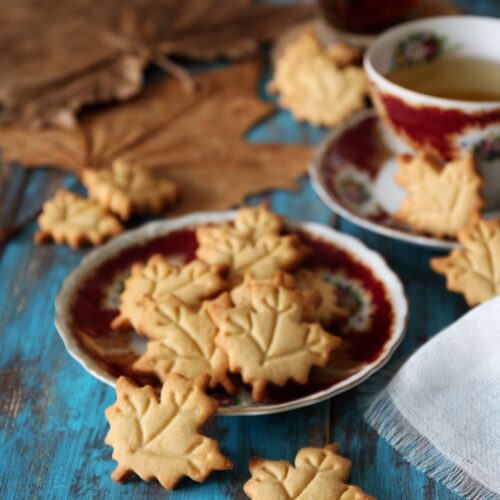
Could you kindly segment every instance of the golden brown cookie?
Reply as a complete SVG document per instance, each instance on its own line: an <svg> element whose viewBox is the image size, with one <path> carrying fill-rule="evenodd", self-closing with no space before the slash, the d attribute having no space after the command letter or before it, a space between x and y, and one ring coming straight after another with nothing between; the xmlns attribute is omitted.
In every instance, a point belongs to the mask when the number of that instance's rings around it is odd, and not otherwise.
<svg viewBox="0 0 500 500"><path fill-rule="evenodd" d="M194 308L199 307L204 299L212 297L227 287L225 280L221 276L224 269L220 266L211 266L199 260L195 260L183 266L175 266L169 263L167 259L160 255L155 255L148 260L147 264L133 264L131 271L131 275L125 282L124 290L121 295L120 313L112 323L112 328L116 330L133 328L137 331L139 321L144 310L143 299L146 295L157 301L161 301L163 297L173 294L189 306Z"/></svg>
<svg viewBox="0 0 500 500"><path fill-rule="evenodd" d="M212 305L208 307L208 311L217 326L218 331L215 342L228 356L230 372L240 372L244 382L252 385L252 396L255 401L263 400L268 382L282 387L289 379L301 384L307 383L311 366L326 366L331 351L340 345L341 339L324 331L319 323L311 323L304 320L305 300L303 292L265 281L252 281L248 283L249 291L241 293L235 296L236 303L230 307Z"/></svg>
<svg viewBox="0 0 500 500"><path fill-rule="evenodd" d="M500 219L494 220L479 220L467 227L458 230L458 238L463 248L453 250L448 257L434 258L430 261L432 269L446 276L448 289L463 294L470 307L486 301L500 294Z"/></svg>
<svg viewBox="0 0 500 500"><path fill-rule="evenodd" d="M329 325L335 322L346 319L350 312L341 307L338 302L338 296L336 286L327 281L317 272L302 268L297 270L294 274L297 286L301 291L316 291L321 297L321 303L316 313L316 317L319 322L324 325Z"/></svg>
<svg viewBox="0 0 500 500"><path fill-rule="evenodd" d="M196 234L198 244L197 257L202 260L212 265L221 265L229 268L229 279L232 283L236 283L242 279L245 273L250 273L256 278L263 279L273 276L276 271L294 269L309 253L308 249L301 243L295 234L281 235L282 225L282 218L271 212L264 206L255 208L244 208L238 211L234 224L229 224L202 226L197 227Z"/></svg>
<svg viewBox="0 0 500 500"><path fill-rule="evenodd" d="M297 453L294 466L285 460L275 461L253 458L250 463L251 479L245 483L244 490L248 497L255 500L286 500L290 499L303 500L375 500L375 498L365 493L359 488L345 483L350 473L351 467L351 461L337 454L338 447L335 443L322 448L303 448Z"/></svg>
<svg viewBox="0 0 500 500"><path fill-rule="evenodd" d="M311 31L306 31L288 44L278 56L274 75L269 87L271 92L279 93L281 105L290 110L298 121L307 121L316 125L335 126L356 111L365 107L365 100L368 90L368 81L363 68L348 65L354 56L353 51L348 51L348 47L340 47L336 45L330 48L324 48Z"/></svg>
<svg viewBox="0 0 500 500"><path fill-rule="evenodd" d="M465 226L472 220L480 215L480 210L484 203L480 193L482 179L476 171L473 155L469 153L457 160L452 161L442 166L432 156L422 153L416 156L403 155L398 159L399 169L395 179L407 192L407 196L404 200L399 210L393 217L407 223L417 231L427 233L437 237L447 236L454 237L459 229Z"/></svg>
<svg viewBox="0 0 500 500"><path fill-rule="evenodd" d="M228 363L226 354L219 348L215 344L216 327L206 311L209 304L218 305L222 307L230 307L230 299L226 293L217 299L205 302L199 310L193 310L173 295L164 296L161 302L157 302L149 297L144 297L145 309L138 326L141 333L151 339L148 343L146 352L134 363L133 368L138 373L157 376L160 381L165 381L170 373L176 373L192 380L203 374L209 374L209 388L215 388L220 383L229 394L234 393L235 387L227 375Z"/></svg>
<svg viewBox="0 0 500 500"><path fill-rule="evenodd" d="M281 286L293 290L298 290L297 282L293 276L287 273L282 272L278 272L270 278L262 280L257 280L249 273L245 274L243 282L230 290L230 296L233 304L237 304L240 306L251 305L251 283L257 283L268 284L276 286ZM308 321L315 322L318 318L318 313L322 300L320 292L315 290L301 290L304 301L303 304L303 312L302 317L304 321Z"/></svg>
<svg viewBox="0 0 500 500"><path fill-rule="evenodd" d="M110 238L122 232L123 228L120 222L113 216L105 211L98 203L84 198L74 193L62 189L57 191L54 197L44 203L41 215L37 218L40 228L33 240L38 244L51 241L61 244L67 243L73 248L78 248L88 243L100 245Z"/></svg>
<svg viewBox="0 0 500 500"><path fill-rule="evenodd" d="M82 171L82 182L87 187L90 198L96 200L106 209L116 214L123 220L129 219L132 214L159 213L166 207L174 203L178 195L178 188L172 181L155 177L147 170L138 165L133 165L122 159L118 159L113 162L111 169L103 169L99 170L87 168Z"/></svg>
<svg viewBox="0 0 500 500"><path fill-rule="evenodd" d="M207 379L203 377L193 382L179 375L171 374L167 378L162 388L159 400L152 386L138 387L126 377L120 377L116 384L116 402L106 410L105 414L110 425L110 429L104 442L113 448L113 459L119 463L111 475L115 481L122 482L134 473L145 481L158 480L165 489L173 489L183 477L187 476L196 481L203 482L213 470L227 470L232 468L232 462L221 454L217 442L199 433L200 427L217 411L218 402L204 394Z"/></svg>

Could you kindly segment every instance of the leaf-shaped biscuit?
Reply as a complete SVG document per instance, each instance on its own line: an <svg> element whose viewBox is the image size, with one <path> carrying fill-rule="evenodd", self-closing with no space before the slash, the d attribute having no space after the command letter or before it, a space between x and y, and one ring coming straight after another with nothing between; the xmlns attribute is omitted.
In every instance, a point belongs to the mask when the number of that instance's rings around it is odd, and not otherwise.
<svg viewBox="0 0 500 500"><path fill-rule="evenodd" d="M316 314L317 320L324 325L329 325L335 321L344 319L348 316L349 312L338 304L337 290L335 285L325 280L320 273L311 271L306 269L300 269L293 274L298 288L303 291L316 291L321 297L321 303Z"/></svg>
<svg viewBox="0 0 500 500"><path fill-rule="evenodd" d="M199 307L202 301L215 295L227 286L221 275L223 268L216 266L211 266L199 260L194 260L183 266L175 266L169 263L165 257L157 254L151 257L146 264L133 264L131 271L131 275L125 282L124 290L121 295L120 314L112 321L112 328L116 330L134 328L137 332L140 319L144 311L143 299L146 295L157 301L159 301L172 294L191 307Z"/></svg>
<svg viewBox="0 0 500 500"><path fill-rule="evenodd" d="M467 154L463 158L449 162L443 167L432 157L423 153L413 157L404 154L398 159L399 169L395 179L407 192L407 196L404 200L398 212L394 214L395 218L411 225L415 230L428 233L437 237L448 236L454 237L458 230L467 225L470 221L479 216L481 208L484 204L480 194L482 179L476 171L473 157L471 153Z"/></svg>
<svg viewBox="0 0 500 500"><path fill-rule="evenodd" d="M148 343L146 352L134 363L133 367L137 372L157 376L162 382L166 380L169 373L176 373L192 380L201 375L206 374L210 376L209 387L214 388L220 383L228 393L234 393L235 389L227 374L228 363L226 354L215 345L216 327L206 311L209 304L218 305L222 307L227 307L231 304L228 295L224 294L212 302L205 302L199 310L195 311L171 294L164 298L160 303L153 300L149 297L144 297L145 309L138 326L139 332L151 339Z"/></svg>
<svg viewBox="0 0 500 500"><path fill-rule="evenodd" d="M123 228L119 221L113 216L108 213L97 203L65 190L58 190L54 197L44 203L41 215L38 218L40 229L35 235L35 243L41 243L52 240L59 244L67 243L74 249L88 243L99 245L108 239L122 232Z"/></svg>
<svg viewBox="0 0 500 500"><path fill-rule="evenodd" d="M244 486L244 491L252 499L261 500L375 500L374 497L368 495L359 488L345 483L349 475L352 463L347 459L337 454L338 445L328 445L324 448L304 448L299 451L295 460L295 467L285 460L273 461L256 458L252 459L250 465L251 478Z"/></svg>
<svg viewBox="0 0 500 500"><path fill-rule="evenodd" d="M297 281L292 275L282 272L278 272L270 278L262 280L257 280L249 273L245 274L243 281L240 285L233 287L230 291L230 296L233 303L239 306L251 305L251 283L257 283L268 284L276 286L280 286L294 290L298 289ZM322 298L320 292L312 289L301 290L303 301L302 319L305 321L317 321L319 309L322 302Z"/></svg>
<svg viewBox="0 0 500 500"><path fill-rule="evenodd" d="M334 126L356 111L365 107L365 97L368 91L368 81L363 69L355 66L345 66L346 54L340 54L338 46L333 46L331 50L323 47L312 32L306 31L288 44L278 56L274 75L268 89L280 94L280 104L291 111L296 119L300 121L305 120L317 125Z"/></svg>
<svg viewBox="0 0 500 500"><path fill-rule="evenodd" d="M98 202L106 209L116 214L123 220L129 219L132 214L157 213L176 200L178 192L177 186L173 182L166 179L154 177L151 172L138 165L133 165L124 160L116 159L112 164L112 168L98 170L89 168L82 170L82 181L88 190L90 198Z"/></svg>
<svg viewBox="0 0 500 500"><path fill-rule="evenodd" d="M218 305L209 306L208 311L218 327L216 343L228 356L230 372L240 372L244 382L252 384L252 396L255 401L263 400L267 383L283 386L290 379L302 384L306 384L312 365L323 366L328 362L330 352L341 343L340 338L329 334L317 323L309 323L304 320L305 304L304 295L299 291L265 281L253 281L249 283L250 292L241 294L241 300L229 308Z"/></svg>
<svg viewBox="0 0 500 500"><path fill-rule="evenodd" d="M431 259L431 267L436 271L446 276L448 289L463 294L468 304L473 306L486 301L500 294L500 219L486 221L480 220L469 226L458 230L458 238L464 248L453 250L449 256Z"/></svg>
<svg viewBox="0 0 500 500"><path fill-rule="evenodd" d="M113 479L119 482L126 480L133 472L146 481L156 478L164 488L173 489L183 476L187 476L196 481L201 482L214 470L226 470L232 468L232 462L221 454L217 442L200 434L199 429L217 409L218 402L204 394L204 383L203 379L192 382L179 375L170 374L162 387L160 400L151 386L139 387L125 377L120 377L116 384L117 401L106 410L106 418L111 426L104 442L113 448L113 458L118 464L112 475Z"/></svg>
<svg viewBox="0 0 500 500"><path fill-rule="evenodd" d="M238 212L234 225L227 224L210 226L199 226L196 230L196 235L198 242L197 257L213 265L223 265L228 267L230 272L229 276L230 282L239 282L245 273L251 273L255 278L264 279L273 276L276 271L293 269L304 259L309 251L300 242L296 235L281 235L281 218L272 214L264 205L256 208L244 208Z"/></svg>

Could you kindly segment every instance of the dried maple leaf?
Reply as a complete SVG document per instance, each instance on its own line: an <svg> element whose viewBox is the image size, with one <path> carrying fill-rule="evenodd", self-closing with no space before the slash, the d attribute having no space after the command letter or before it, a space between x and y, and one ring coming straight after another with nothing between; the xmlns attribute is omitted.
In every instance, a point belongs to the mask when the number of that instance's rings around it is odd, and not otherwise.
<svg viewBox="0 0 500 500"><path fill-rule="evenodd" d="M74 193L61 189L53 197L44 203L42 212L38 219L40 230L36 233L34 238L36 243L43 243L47 241L54 241L61 244L66 242L73 248L77 248L87 243L91 243L95 245L100 245L108 239L122 232L124 228L115 217L108 213L98 204L92 200L88 200Z"/></svg>
<svg viewBox="0 0 500 500"><path fill-rule="evenodd" d="M375 498L365 493L359 488L345 483L349 475L352 463L347 459L337 454L338 446L334 444L321 448L303 448L297 454L295 461L295 467L285 460L273 461L257 458L253 458L250 463L250 470L252 477L244 486L244 491L251 499L260 500L287 500L291 499L304 500L375 500Z"/></svg>
<svg viewBox="0 0 500 500"><path fill-rule="evenodd" d="M198 258L212 265L223 265L229 269L229 280L234 283L240 281L246 273L250 273L253 277L261 279L272 277L276 271L293 269L304 259L308 252L307 248L302 245L295 234L281 235L283 221L280 217L272 213L264 206L256 208L243 208L238 211L233 225L228 224L201 226L196 227L196 237L199 245L196 254Z"/></svg>
<svg viewBox="0 0 500 500"><path fill-rule="evenodd" d="M192 380L201 375L206 374L210 376L209 387L214 388L220 383L228 393L234 393L235 388L227 374L227 356L215 344L216 327L206 311L209 304L218 305L227 307L230 303L228 296L224 295L213 301L207 302L198 310L193 310L173 295L169 295L160 302L155 301L148 297L144 298L145 310L139 324L139 332L151 339L148 343L146 352L134 363L133 367L138 373L155 375L163 382L170 373L176 373Z"/></svg>
<svg viewBox="0 0 500 500"><path fill-rule="evenodd" d="M273 106L258 99L255 91L261 68L259 61L250 60L221 69L202 73L196 79L199 89L194 95L185 93L174 80L168 79L146 89L143 95L125 104L83 114L81 128L73 131L52 129L46 129L34 132L21 128L0 128L0 145L4 161L18 162L27 166L52 166L80 174L84 167L109 168L115 159L120 158L145 168L153 168L159 174L163 173L180 187L181 199L174 209L175 214L204 209L223 209L241 203L245 195L272 188L296 188L296 178L305 173L310 159L311 148L299 145L251 144L242 138L253 124L262 119L273 110Z"/></svg>
<svg viewBox="0 0 500 500"><path fill-rule="evenodd" d="M174 266L163 256L158 254L151 257L146 264L137 263L132 266L130 276L125 282L124 290L120 296L120 314L112 321L112 328L116 330L133 328L138 331L144 308L143 300L146 295L159 302L172 294L185 303L190 307L198 308L203 300L212 297L227 287L227 283L222 279L221 274L223 270L220 266L211 266L199 260L194 260L183 266Z"/></svg>
<svg viewBox="0 0 500 500"><path fill-rule="evenodd" d="M436 271L446 276L448 289L463 294L468 304L473 306L486 301L500 294L500 219L484 221L480 220L469 226L458 230L458 238L464 248L453 250L448 257L436 258L431 259L431 267Z"/></svg>
<svg viewBox="0 0 500 500"><path fill-rule="evenodd" d="M415 157L408 155L403 155L398 159L399 169L396 175L396 180L407 192L407 196L403 201L399 210L394 217L409 224L418 231L426 232L438 237L447 236L456 236L458 230L480 214L480 210L484 203L480 193L482 178L476 171L473 155L470 153L459 159L449 162L443 167L432 157L423 153Z"/></svg>
<svg viewBox="0 0 500 500"><path fill-rule="evenodd" d="M257 4L250 0L233 0L229 2L218 0L107 0L73 0L67 3L56 0L18 0L14 2L1 0L2 22L0 32L0 104L2 108L0 121L35 126L48 124L66 127L76 125L74 113L83 105L115 99L126 99L137 93L142 87L142 71L149 62L154 62L184 79L188 75L164 56L177 55L193 58L212 59L221 56L235 58L256 51L258 41L272 38L285 28L310 16L312 12L311 6L305 5L282 6Z"/></svg>
<svg viewBox="0 0 500 500"><path fill-rule="evenodd" d="M139 387L125 377L120 377L116 384L117 401L106 410L106 417L110 425L110 429L105 439L105 443L113 447L113 458L119 463L112 475L113 479L120 482L127 479L134 472L147 482L156 477L164 488L173 489L183 476L187 476L196 481L203 482L212 470L226 470L232 468L232 462L221 454L217 442L198 433L199 429L217 409L218 402L204 394L205 379L201 378L194 382L189 381L179 375L171 374L167 378L161 392L160 401L151 386Z"/></svg>
<svg viewBox="0 0 500 500"><path fill-rule="evenodd" d="M250 293L239 294L243 303L237 303L232 307L225 307L218 304L210 305L208 311L218 328L216 343L228 356L230 372L240 372L244 382L252 384L252 396L255 401L262 401L268 382L282 387L290 378L301 384L306 384L312 365L323 366L328 362L330 352L341 343L340 338L329 334L317 323L304 322L304 295L299 291L271 283L254 281L249 283Z"/></svg>

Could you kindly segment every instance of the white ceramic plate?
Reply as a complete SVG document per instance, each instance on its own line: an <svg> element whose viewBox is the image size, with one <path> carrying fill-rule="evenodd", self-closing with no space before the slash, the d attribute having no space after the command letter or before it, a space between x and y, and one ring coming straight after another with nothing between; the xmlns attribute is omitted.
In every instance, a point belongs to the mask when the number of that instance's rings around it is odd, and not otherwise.
<svg viewBox="0 0 500 500"><path fill-rule="evenodd" d="M237 380L238 393L230 397L220 393L214 394L220 401L219 413L227 415L248 415L267 414L294 409L320 402L356 386L382 367L390 358L404 336L407 320L408 308L402 284L380 255L369 249L357 239L316 223L286 221L287 230L299 231L315 249L307 265L321 272L338 286L341 300L355 306L355 311L347 324L334 332L344 338L343 346L332 358L330 365L324 368L313 369L309 383L305 386L288 384L283 388L272 388L266 400L257 404L251 401L249 388ZM56 327L69 353L94 377L112 386L120 374L131 375L131 363L145 348L145 339L132 332L126 334L113 332L109 326L110 321L117 313L118 297L131 262L145 260L152 254L162 252L172 261L181 262L192 257L196 243L191 229L198 225L232 220L235 212L206 212L150 223L115 238L103 246L90 252L66 279L56 301Z"/></svg>

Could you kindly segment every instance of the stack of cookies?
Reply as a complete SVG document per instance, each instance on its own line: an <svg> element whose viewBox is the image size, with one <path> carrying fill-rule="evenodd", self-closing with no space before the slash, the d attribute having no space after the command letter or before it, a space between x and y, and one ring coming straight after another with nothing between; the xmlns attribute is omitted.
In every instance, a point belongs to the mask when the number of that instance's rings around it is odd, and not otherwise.
<svg viewBox="0 0 500 500"><path fill-rule="evenodd" d="M252 385L252 396L255 401L263 400L267 384L282 386L290 380L303 384L307 383L312 366L325 366L332 351L341 344L340 338L329 333L325 328L346 317L348 313L338 305L336 288L314 272L299 266L309 253L296 234L283 234L282 219L262 206L238 210L234 223L196 227L197 259L182 266L174 266L160 255L153 256L145 263L135 264L121 294L120 313L112 323L112 329L119 330L131 328L148 339L147 351L135 361L133 368L138 374L154 376L163 383L172 372L193 380L201 375L209 376L208 387L213 388L219 386L231 394L236 390L229 374L239 374L244 382Z"/></svg>
<svg viewBox="0 0 500 500"><path fill-rule="evenodd" d="M124 376L119 379L116 386L117 400L105 413L111 427L105 442L113 447L113 458L119 462L111 477L121 482L134 472L147 481L156 477L165 488L173 488L184 475L202 482L212 470L232 469L232 462L221 453L217 442L199 433L199 428L217 410L218 402L205 394L205 389L219 387L231 394L236 390L231 374L239 374L244 383L252 385L252 396L255 401L263 401L268 384L283 386L290 380L306 385L312 366L325 366L332 351L340 345L341 339L324 329L347 317L347 312L338 305L336 289L318 274L299 266L310 253L297 234L283 234L283 220L264 206L239 210L233 223L196 227L197 248L196 259L182 266L171 265L162 255L154 255L145 263L135 263L125 283L118 315L111 324L114 330L133 329L148 339L147 350L132 365L137 374L154 376L163 384L159 398L151 386L139 387ZM301 492L306 475L311 498L324 498L324 486L332 491L331 499L350 498L373 499L358 488L345 484L350 468L350 462L336 454L337 446L329 445L323 449L307 448L298 452L295 467L285 461L273 462L256 458L250 464L251 479L243 487L249 498L275 498L276 493L283 490ZM289 472L284 476L272 471L285 468Z"/></svg>

